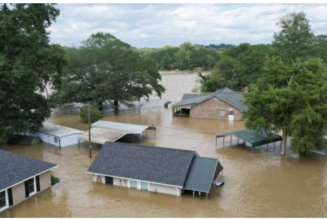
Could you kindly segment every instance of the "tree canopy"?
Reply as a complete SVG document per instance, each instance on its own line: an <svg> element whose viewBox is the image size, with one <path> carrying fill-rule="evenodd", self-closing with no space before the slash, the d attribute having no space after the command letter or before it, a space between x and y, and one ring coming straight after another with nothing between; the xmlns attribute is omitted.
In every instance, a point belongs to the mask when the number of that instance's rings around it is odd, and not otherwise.
<svg viewBox="0 0 327 219"><path fill-rule="evenodd" d="M65 62L62 49L59 45L53 45L49 44L48 34L46 30L56 18L59 14L59 10L52 4L1 4L0 15L0 113L1 117L0 124L0 138L5 139L16 133L23 132L27 130L36 131L42 126L42 122L50 115L50 107L49 102L39 93L43 92L47 83L60 84L60 75Z"/></svg>
<svg viewBox="0 0 327 219"><path fill-rule="evenodd" d="M261 74L264 61L267 56L271 56L275 54L275 50L270 47L266 45L251 45L247 43L243 43L224 52L221 59L217 63L212 71L210 75L205 75L207 76L200 75L202 85L201 90L205 92L212 92L223 87L228 87L232 89L239 90L255 82L256 80Z"/></svg>
<svg viewBox="0 0 327 219"><path fill-rule="evenodd" d="M65 48L68 64L64 71L62 87L55 92L52 97L58 103L63 104L76 102L83 103L90 103L97 106L102 111L104 103L110 103L118 106L119 102L131 107L131 102L142 98L149 99L153 91L160 97L165 90L163 86L159 84L161 77L157 69L155 62L141 57L139 53L129 45L125 43L108 33L93 34L79 47Z"/></svg>
<svg viewBox="0 0 327 219"><path fill-rule="evenodd" d="M310 57L310 52L313 48L311 43L312 37L310 27L303 13L291 14L281 18L281 31L275 35L275 39L273 44L279 51L280 57L267 58L262 69L263 74L251 88L251 92L245 95L246 99L245 102L248 106L248 110L244 115L245 122L247 128L275 130L283 132L283 138L281 154L285 154L287 138L291 134L291 147L294 152L302 154L308 154L310 149L321 149L325 147L324 135L327 128L327 120L325 119L327 115L327 74L326 65L321 58ZM308 54L302 52L305 47ZM302 43L298 45L296 38Z"/></svg>
<svg viewBox="0 0 327 219"><path fill-rule="evenodd" d="M214 45L206 46L196 44L192 44L188 42L185 42L178 47L166 46L162 48L144 49L138 49L139 52L145 57L153 60L157 63L160 70L173 70L177 69L182 70L193 70L196 68L201 68L204 70L208 70L212 68L220 58L219 50L214 47ZM220 48L228 48L231 46L225 44Z"/></svg>
<svg viewBox="0 0 327 219"><path fill-rule="evenodd" d="M281 17L277 24L281 29L279 32L274 34L274 39L272 45L277 51L284 61L290 62L298 58L304 59L309 56L309 52L312 47L314 40L314 35L311 30L309 22L305 16L306 15L302 12L298 13L291 13L285 16Z"/></svg>

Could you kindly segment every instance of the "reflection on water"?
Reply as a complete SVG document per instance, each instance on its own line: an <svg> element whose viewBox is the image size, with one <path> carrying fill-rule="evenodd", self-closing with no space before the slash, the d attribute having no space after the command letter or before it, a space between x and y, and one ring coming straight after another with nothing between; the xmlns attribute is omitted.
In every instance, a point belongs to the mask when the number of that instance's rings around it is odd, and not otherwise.
<svg viewBox="0 0 327 219"><path fill-rule="evenodd" d="M325 157L317 155L311 157L299 159L293 156L281 157L277 148L274 152L270 147L268 153L266 147L258 148L252 153L250 148L242 146L215 146L215 134L232 131L244 128L243 122L238 121L234 122L177 117L172 117L171 109L164 108L163 104L169 100L174 102L179 100L183 93L191 92L194 86L197 74L168 74L163 76L163 83L168 89L161 99L154 97L148 102L142 101L140 109L117 116L111 114L103 119L110 121L148 125L157 127L156 137L152 132L148 132L146 141L141 143L148 145L195 150L202 156L219 158L224 167L223 179L226 184L220 188L212 188L208 200L197 196L193 199L191 194L186 193L179 197L134 190L106 185L93 183L90 175L85 173L99 151L100 146L93 149L93 158L88 158L88 147L84 144L59 149L44 143L28 147L24 146L12 146L2 145L0 148L58 164L60 166L53 170L53 174L59 177L61 182L32 198L0 214L0 217L327 217L327 170ZM80 123L78 115L55 115L50 120L62 125L83 130L87 130L87 125Z"/></svg>

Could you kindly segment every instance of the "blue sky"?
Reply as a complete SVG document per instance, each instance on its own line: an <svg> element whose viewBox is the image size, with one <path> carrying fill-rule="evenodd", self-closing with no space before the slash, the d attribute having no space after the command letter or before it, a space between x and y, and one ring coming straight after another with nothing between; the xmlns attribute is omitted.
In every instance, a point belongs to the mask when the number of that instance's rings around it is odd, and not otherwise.
<svg viewBox="0 0 327 219"><path fill-rule="evenodd" d="M228 43L237 45L241 43L246 42L253 44L267 43L271 43L273 38L273 34L279 30L276 24L280 17L292 12L298 12L303 11L310 23L312 31L316 34L327 34L327 4L215 4L211 3L205 4L131 4L67 4L59 3L56 7L60 9L60 15L57 20L49 29L51 42L68 46L79 45L81 41L86 40L92 33L103 32L108 32L125 42L135 47L162 47L166 45L178 46L184 42L188 42L207 45L212 44Z"/></svg>

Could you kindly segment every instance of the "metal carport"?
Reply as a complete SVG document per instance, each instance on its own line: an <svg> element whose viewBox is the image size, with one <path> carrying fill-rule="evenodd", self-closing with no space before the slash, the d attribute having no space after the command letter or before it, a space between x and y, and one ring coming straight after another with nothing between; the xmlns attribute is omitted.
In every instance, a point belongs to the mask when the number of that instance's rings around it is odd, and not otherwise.
<svg viewBox="0 0 327 219"><path fill-rule="evenodd" d="M225 143L225 138L226 136L230 136L230 142L232 142L232 136L236 136L238 140L239 139L242 139L245 143L249 144L252 148L260 146L271 143L274 143L282 140L282 137L279 135L270 131L261 129L256 130L250 129L243 129L245 130L240 130L216 135L216 146L217 144L217 139L219 138L223 138L223 146Z"/></svg>

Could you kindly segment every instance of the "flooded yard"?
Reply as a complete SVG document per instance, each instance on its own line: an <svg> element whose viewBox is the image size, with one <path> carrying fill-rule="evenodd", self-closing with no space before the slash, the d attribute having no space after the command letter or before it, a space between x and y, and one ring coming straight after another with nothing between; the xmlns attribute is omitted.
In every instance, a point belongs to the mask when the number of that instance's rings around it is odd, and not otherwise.
<svg viewBox="0 0 327 219"><path fill-rule="evenodd" d="M319 155L304 158L300 158L290 153L285 157L280 157L278 146L275 151L264 147L255 149L253 153L250 148L242 146L215 146L215 135L221 133L245 128L242 121L224 121L177 117L172 117L172 111L163 107L166 101L179 101L184 93L191 93L196 83L197 74L164 74L162 83L168 89L161 99L153 96L148 103L141 100L140 107L134 110L129 110L117 116L113 115L106 116L103 120L153 126L158 127L155 137L151 131L141 143L145 145L194 150L201 156L218 158L224 167L222 178L225 182L225 186L218 188L212 188L208 198L197 196L193 199L191 194L187 193L179 197L134 190L108 185L93 183L91 175L86 173L88 168L98 153L100 146L93 148L93 156L89 159L89 150L86 144L71 146L60 149L45 143L32 146L14 146L0 145L0 149L6 150L54 163L60 166L52 171L53 175L60 178L60 182L51 188L0 214L0 217L327 217L327 172L326 157ZM48 120L62 125L77 129L86 130L88 125L80 123L79 115L55 115Z"/></svg>

